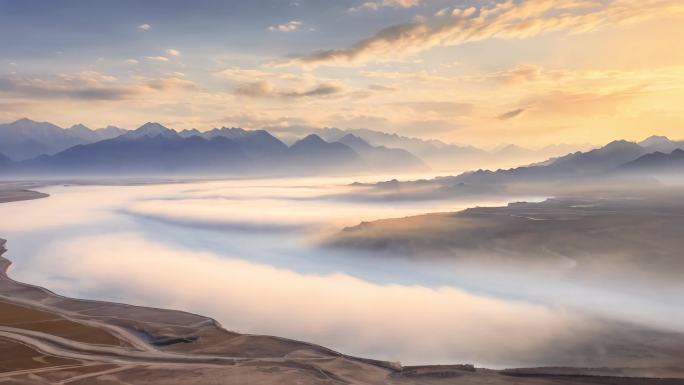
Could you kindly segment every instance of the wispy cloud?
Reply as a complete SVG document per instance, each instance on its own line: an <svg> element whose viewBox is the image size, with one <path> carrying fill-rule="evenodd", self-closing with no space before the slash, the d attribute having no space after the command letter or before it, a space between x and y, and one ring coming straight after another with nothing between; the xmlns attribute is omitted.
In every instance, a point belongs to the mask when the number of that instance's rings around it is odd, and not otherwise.
<svg viewBox="0 0 684 385"><path fill-rule="evenodd" d="M146 31L151 29L151 25L146 23L138 26L137 28L141 30Z"/></svg>
<svg viewBox="0 0 684 385"><path fill-rule="evenodd" d="M610 26L626 24L684 12L684 3L678 0L612 0L605 3L589 2L581 0L528 0L520 3L509 0L490 5L446 10L431 18L419 17L413 22L391 26L346 48L335 48L287 59L275 64L280 65L297 65L307 67L322 65L346 65L378 60L395 59L400 56L419 52L438 46L455 45L494 38L501 39L523 39L555 32L579 34Z"/></svg>
<svg viewBox="0 0 684 385"><path fill-rule="evenodd" d="M273 25L268 28L270 31L279 32L289 32L294 31L298 29L302 26L302 22L298 21L290 21L288 22L283 24L277 25Z"/></svg>
<svg viewBox="0 0 684 385"><path fill-rule="evenodd" d="M539 80L543 78L548 78L552 76L562 76L562 72L555 72L554 74L538 65L530 64L519 64L514 67L499 71L482 74L477 74L466 76L463 80L481 82L490 82L508 85L510 85Z"/></svg>
<svg viewBox="0 0 684 385"><path fill-rule="evenodd" d="M196 85L190 81L172 76L154 79L148 79L138 82L122 82L112 76L92 71L87 71L73 75L63 74L46 78L28 77L0 77L0 94L16 98L51 99L104 100L122 100L157 91L166 91L178 89L195 89Z"/></svg>
<svg viewBox="0 0 684 385"><path fill-rule="evenodd" d="M276 97L289 99L313 97L328 97L340 94L344 91L344 87L338 84L330 83L324 83L318 84L312 88L300 90L296 89L286 90L277 89L271 82L265 81L257 81L259 82L247 83L240 86L235 90L236 94L243 96L262 98Z"/></svg>
<svg viewBox="0 0 684 385"><path fill-rule="evenodd" d="M120 86L101 79L96 79L90 74L86 74L76 77L63 77L48 79L48 80L33 78L0 78L0 94L4 94L16 97L24 97L40 99L60 99L105 100L116 100L128 97L139 92L137 87Z"/></svg>
<svg viewBox="0 0 684 385"><path fill-rule="evenodd" d="M169 55L175 57L177 57L181 55L180 51L179 51L175 49L167 49L165 52Z"/></svg>
<svg viewBox="0 0 684 385"><path fill-rule="evenodd" d="M272 80L276 79L281 80L301 82L313 78L311 75L305 74L305 75L286 72L265 71L263 70L252 68L229 67L218 71L213 74L216 76L228 80L240 82L246 82L258 80Z"/></svg>
<svg viewBox="0 0 684 385"><path fill-rule="evenodd" d="M579 110L584 114L597 115L613 114L623 108L625 104L647 94L646 87L637 85L618 89L578 90L570 88L564 89L560 89L529 95L521 101L534 107L534 113L538 115L555 116L560 116L564 115L569 116L576 115Z"/></svg>
<svg viewBox="0 0 684 385"><path fill-rule="evenodd" d="M387 7L396 8L410 8L421 4L424 0L380 0L378 1L369 1L365 2L358 6L349 8L349 12L356 12L362 10L377 10L381 8Z"/></svg>
<svg viewBox="0 0 684 385"><path fill-rule="evenodd" d="M166 57L162 56L146 56L145 59L152 61L164 62L168 62L170 60Z"/></svg>
<svg viewBox="0 0 684 385"><path fill-rule="evenodd" d="M527 110L524 108L518 108L513 110L505 112L497 117L500 120L507 120L515 118L520 116Z"/></svg>

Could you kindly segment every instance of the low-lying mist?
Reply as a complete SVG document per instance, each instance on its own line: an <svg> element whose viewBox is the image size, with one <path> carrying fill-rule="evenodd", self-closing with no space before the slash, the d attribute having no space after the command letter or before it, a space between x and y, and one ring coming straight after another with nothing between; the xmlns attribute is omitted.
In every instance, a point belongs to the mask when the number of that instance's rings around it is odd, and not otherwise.
<svg viewBox="0 0 684 385"><path fill-rule="evenodd" d="M672 287L653 282L649 291L629 291L630 282L602 286L535 273L535 269L500 269L491 264L466 264L327 248L321 242L347 226L383 218L397 218L424 213L456 211L475 205L496 205L504 203L449 200L395 204L343 201L331 198L347 191L348 180L301 179L297 180L252 180L137 186L91 186L51 187L43 190L52 196L41 200L0 205L0 215L13 221L0 223L0 236L8 239L8 256L14 263L10 273L14 278L44 286L67 295L181 309L212 316L228 329L247 333L270 334L317 343L350 354L411 363L448 363L469 362L492 367L553 365L614 366L659 364L680 347L682 328L672 320L682 319L682 301L672 295ZM637 355L620 348L625 344L643 351ZM660 293L667 299L652 301Z"/></svg>

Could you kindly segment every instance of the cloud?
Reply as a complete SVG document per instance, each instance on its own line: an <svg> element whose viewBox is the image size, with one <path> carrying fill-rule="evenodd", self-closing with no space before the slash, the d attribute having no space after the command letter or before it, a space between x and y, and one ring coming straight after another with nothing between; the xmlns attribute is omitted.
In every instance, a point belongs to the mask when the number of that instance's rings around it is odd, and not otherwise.
<svg viewBox="0 0 684 385"><path fill-rule="evenodd" d="M309 89L299 90L278 90L270 81L258 81L251 83L247 83L240 86L235 90L236 94L243 96L262 98L277 97L289 99L295 98L318 97L329 97L341 93L344 89L341 85L333 83L321 83Z"/></svg>
<svg viewBox="0 0 684 385"><path fill-rule="evenodd" d="M302 24L302 22L298 21L290 21L286 23L278 25L270 26L269 29L270 31L279 32L289 32L297 30Z"/></svg>
<svg viewBox="0 0 684 385"><path fill-rule="evenodd" d="M304 91L296 91L282 92L281 96L288 98L317 97L323 97L335 95L341 93L344 88L336 84L320 84L312 89Z"/></svg>
<svg viewBox="0 0 684 385"><path fill-rule="evenodd" d="M234 67L230 67L214 73L213 75L227 80L239 82L252 82L256 80L275 80L300 83L314 79L314 77L308 74L299 74L284 72L277 72L265 71L257 69L247 69Z"/></svg>
<svg viewBox="0 0 684 385"><path fill-rule="evenodd" d="M276 135L287 134L296 127L312 126L318 123L313 121L311 116L301 117L303 116L293 116L294 114L286 116L277 116L263 109L259 109L255 111L244 111L237 114L220 117L221 124L246 128L263 128ZM311 132L308 129L306 133Z"/></svg>
<svg viewBox="0 0 684 385"><path fill-rule="evenodd" d="M131 65L135 65L139 64L139 61L135 59L129 59L125 61L125 63Z"/></svg>
<svg viewBox="0 0 684 385"><path fill-rule="evenodd" d="M326 97L342 93L347 88L340 82L333 79L318 77L310 73L298 73L271 71L231 67L213 73L214 75L228 81L233 84L235 94L243 96L259 98L271 98L275 97L287 99L311 97Z"/></svg>
<svg viewBox="0 0 684 385"><path fill-rule="evenodd" d="M151 25L146 23L138 26L137 28L141 30L146 31L150 29L151 29Z"/></svg>
<svg viewBox="0 0 684 385"><path fill-rule="evenodd" d="M423 0L382 0L378 1L368 1L356 7L353 7L349 9L350 12L354 12L362 10L377 10L381 8L387 7L396 8L409 8L414 7L421 4Z"/></svg>
<svg viewBox="0 0 684 385"><path fill-rule="evenodd" d="M474 107L473 105L469 103L430 101L428 102L410 102L398 103L399 106L404 106L409 108L416 113L424 116L425 115L433 114L441 116L458 116L468 114L473 111Z"/></svg>
<svg viewBox="0 0 684 385"><path fill-rule="evenodd" d="M416 71L407 72L391 71L364 71L360 72L360 75L370 78L377 78L395 80L404 80L422 82L446 82L454 79L448 77L439 75L423 70Z"/></svg>
<svg viewBox="0 0 684 385"><path fill-rule="evenodd" d="M450 14L446 11L432 18L419 17L413 22L391 26L346 48L329 49L284 59L273 65L313 67L321 65L347 65L379 60L393 59L439 46L448 46L495 38L500 39L523 39L556 32L575 34L584 33L605 27L637 22L684 12L684 3L678 0L611 0L606 3L599 3L576 0L527 0L519 3L512 0L506 0L490 5L483 5L478 8L473 7L453 9Z"/></svg>
<svg viewBox="0 0 684 385"><path fill-rule="evenodd" d="M368 86L368 90L369 89L373 91L381 91L381 92L385 91L389 92L398 90L394 87L389 86L374 84L372 84Z"/></svg>
<svg viewBox="0 0 684 385"><path fill-rule="evenodd" d="M0 78L0 94L6 94L17 97L25 97L41 99L58 99L62 98L71 99L96 100L113 100L122 99L138 93L138 89L129 87L116 85L93 84L82 79L67 79L47 81L39 79Z"/></svg>
<svg viewBox="0 0 684 385"><path fill-rule="evenodd" d="M175 49L168 49L165 51L168 55L176 57L179 56L180 56L181 52Z"/></svg>
<svg viewBox="0 0 684 385"><path fill-rule="evenodd" d="M145 59L152 61L167 62L170 60L166 57L162 56L146 56Z"/></svg>
<svg viewBox="0 0 684 385"><path fill-rule="evenodd" d="M189 80L180 78L184 75L181 73L173 73L173 76L166 77L158 79L151 80L144 83L147 87L154 89L154 90L165 91L173 89L182 89L189 90L198 88L196 84Z"/></svg>
<svg viewBox="0 0 684 385"><path fill-rule="evenodd" d="M255 97L272 97L275 93L273 85L267 81L258 81L256 82L244 84L238 87L235 91L235 93L242 96Z"/></svg>
<svg viewBox="0 0 684 385"><path fill-rule="evenodd" d="M463 80L493 85L492 92L500 92L500 86L508 87L506 93L511 97L502 105L507 106L506 112L495 117L500 120L507 120L518 117L522 114L530 114L533 118L566 116L578 119L598 116L624 111L635 113L638 99L649 98L660 98L663 92L677 94L681 88L678 82L684 72L684 67L678 66L625 70L570 69L566 68L552 69L530 64L521 64L511 68L493 72L473 75L462 78Z"/></svg>
<svg viewBox="0 0 684 385"><path fill-rule="evenodd" d="M526 110L526 108L518 108L513 110L504 113L498 116L497 119L502 120L507 120L515 118L521 116Z"/></svg>
<svg viewBox="0 0 684 385"><path fill-rule="evenodd" d="M552 76L561 76L561 72L555 72L555 74L545 70L540 66L532 64L519 64L512 68L500 71L484 74L467 76L464 80L475 81L485 81L499 83L509 85L522 83L539 80L543 78L548 78Z"/></svg>
<svg viewBox="0 0 684 385"><path fill-rule="evenodd" d="M561 114L575 115L580 111L584 114L612 114L624 107L624 103L632 101L644 95L646 91L643 86L634 86L632 87L609 90L587 90L559 89L530 95L523 99L523 103L534 106L534 113L553 116L557 116Z"/></svg>
<svg viewBox="0 0 684 385"><path fill-rule="evenodd" d="M157 91L166 91L174 89L195 89L196 85L191 81L173 76L155 79L148 79L135 83L125 83L112 76L93 71L86 71L78 74L62 74L47 78L25 77L0 77L0 94L18 98L47 99L107 100L121 100Z"/></svg>

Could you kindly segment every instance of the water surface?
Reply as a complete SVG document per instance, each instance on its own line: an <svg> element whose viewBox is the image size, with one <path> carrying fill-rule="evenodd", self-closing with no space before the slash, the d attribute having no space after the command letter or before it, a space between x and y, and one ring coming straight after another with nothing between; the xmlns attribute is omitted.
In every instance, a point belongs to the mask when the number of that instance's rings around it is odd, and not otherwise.
<svg viewBox="0 0 684 385"><path fill-rule="evenodd" d="M539 290L488 273L489 278L451 264L329 250L318 243L341 229L365 221L435 212L455 211L477 205L499 205L506 201L447 201L375 203L335 199L350 188L346 179L268 179L125 186L55 186L42 189L50 198L0 205L0 217L12 219L0 222L0 235L8 240L9 256L14 262L10 273L14 278L49 288L64 295L186 310L214 317L228 329L246 333L270 334L317 343L346 353L407 363L443 363L470 362L493 367L545 364L545 352L555 343L595 332L596 322L570 300L563 302L532 294Z"/></svg>

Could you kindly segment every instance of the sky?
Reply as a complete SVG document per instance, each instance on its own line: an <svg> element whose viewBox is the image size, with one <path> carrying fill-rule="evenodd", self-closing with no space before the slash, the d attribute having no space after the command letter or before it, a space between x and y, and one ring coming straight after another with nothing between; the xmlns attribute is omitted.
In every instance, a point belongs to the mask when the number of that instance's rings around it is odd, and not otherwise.
<svg viewBox="0 0 684 385"><path fill-rule="evenodd" d="M263 0L244 1L222 0L116 0L0 0L0 123L25 117L67 126L80 122L91 127L118 126L132 129L147 121L157 121L175 129L235 126L252 129L312 127L366 128L481 147L509 143L535 147L556 143L603 143L619 138L638 140L655 133L679 139L684 117L684 8L682 0Z"/></svg>

